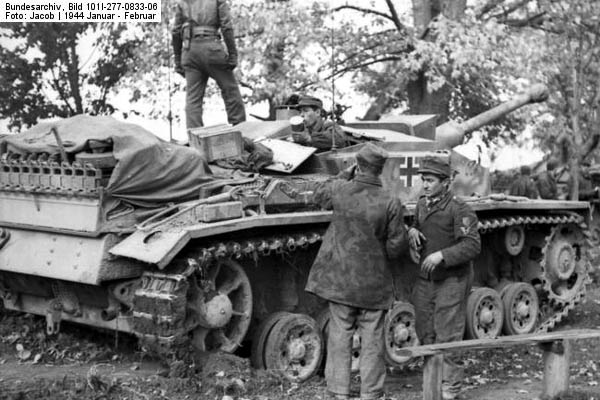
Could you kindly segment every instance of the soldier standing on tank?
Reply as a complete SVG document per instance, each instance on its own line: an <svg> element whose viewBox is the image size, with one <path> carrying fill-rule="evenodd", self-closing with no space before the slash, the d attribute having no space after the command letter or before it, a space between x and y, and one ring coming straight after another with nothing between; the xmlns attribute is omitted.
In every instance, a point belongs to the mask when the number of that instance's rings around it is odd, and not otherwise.
<svg viewBox="0 0 600 400"><path fill-rule="evenodd" d="M321 151L327 151L332 149L334 137L335 139L335 147L342 148L347 146L345 135L338 125L332 121L324 119L322 115L323 109L323 104L321 100L315 97L307 96L302 96L298 102L297 107L304 121L304 125L305 129L301 132L293 132L292 137L295 142L302 145L314 147Z"/></svg>
<svg viewBox="0 0 600 400"><path fill-rule="evenodd" d="M414 300L416 319L416 330L421 343L426 344L450 342L462 340L465 327L466 301L470 290L472 278L472 269L471 262L480 252L480 240L477 216L466 203L455 197L449 187L450 183L451 169L448 161L441 157L426 156L421 160L419 172L422 176L424 195L419 198L416 206L413 226L409 230L408 234L411 250L416 252L420 261L420 270L414 293ZM462 370L456 363L445 356L443 371L443 399L454 399L460 390Z"/></svg>
<svg viewBox="0 0 600 400"><path fill-rule="evenodd" d="M308 278L306 290L328 301L330 316L325 376L327 383L327 397L331 399L350 399L352 344L353 333L358 328L362 341L360 359L361 399L382 399L385 375L383 323L385 311L390 308L393 300L392 273L389 263L390 259L398 257L407 246L407 239L400 200L382 187L380 176L388 152L368 142L356 155L357 172L351 180L334 179L324 183L315 190L315 201L326 209L333 209L333 217Z"/></svg>
<svg viewBox="0 0 600 400"><path fill-rule="evenodd" d="M203 99L209 77L215 80L221 91L225 106L229 124L236 125L246 120L245 110L239 87L233 72L238 62L238 55L234 37L233 25L227 0L179 0L177 4L174 25L172 32L172 38L175 60L175 70L186 78L186 125L188 129L202 126ZM226 53L220 40L219 29L227 48Z"/></svg>
<svg viewBox="0 0 600 400"><path fill-rule="evenodd" d="M509 189L509 195L518 196L523 196L531 199L535 199L539 198L539 194L536 185L531 176L531 168L528 166L520 166L520 173L516 180L512 184Z"/></svg>
<svg viewBox="0 0 600 400"><path fill-rule="evenodd" d="M554 176L554 171L558 165L557 160L553 159L549 159L546 163L546 170L542 172L538 175L536 180L536 184L540 198L545 199L558 199L558 191L556 179Z"/></svg>

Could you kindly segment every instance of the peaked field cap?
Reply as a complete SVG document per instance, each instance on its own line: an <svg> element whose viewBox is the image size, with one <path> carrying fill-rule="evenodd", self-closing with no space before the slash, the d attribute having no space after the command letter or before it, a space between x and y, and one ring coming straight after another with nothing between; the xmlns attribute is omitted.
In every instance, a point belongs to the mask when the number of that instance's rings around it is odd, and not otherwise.
<svg viewBox="0 0 600 400"><path fill-rule="evenodd" d="M424 156L420 161L420 166L417 173L424 174L432 174L447 178L451 176L451 168L449 162L445 157L435 156Z"/></svg>
<svg viewBox="0 0 600 400"><path fill-rule="evenodd" d="M367 163L377 167L383 167L388 157L388 152L382 148L371 143L367 142L358 152L356 155L357 160L361 160Z"/></svg>
<svg viewBox="0 0 600 400"><path fill-rule="evenodd" d="M305 106L317 107L322 109L323 107L323 103L319 98L310 96L302 96L299 101L297 105L298 108Z"/></svg>

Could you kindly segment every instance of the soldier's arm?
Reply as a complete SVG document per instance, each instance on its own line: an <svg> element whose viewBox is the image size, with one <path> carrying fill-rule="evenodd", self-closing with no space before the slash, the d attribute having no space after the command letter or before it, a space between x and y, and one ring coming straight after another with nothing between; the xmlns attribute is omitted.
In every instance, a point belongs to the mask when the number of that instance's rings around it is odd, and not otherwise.
<svg viewBox="0 0 600 400"><path fill-rule="evenodd" d="M397 258L407 249L407 233L404 225L402 204L399 199L393 199L388 206L387 236L386 243L386 251L388 258Z"/></svg>
<svg viewBox="0 0 600 400"><path fill-rule="evenodd" d="M311 135L311 141L307 144L310 146L315 147L320 150L330 150L333 145L333 137L335 136L336 147L340 148L345 147L346 143L344 133L340 130L333 124L320 132L316 132Z"/></svg>
<svg viewBox="0 0 600 400"><path fill-rule="evenodd" d="M465 263L473 259L479 254L481 247L481 241L478 229L478 220L474 211L465 203L459 202L456 206L457 208L454 217L454 228L455 244L442 250L443 259L444 261L443 266L449 268Z"/></svg>
<svg viewBox="0 0 600 400"><path fill-rule="evenodd" d="M182 28L184 21L182 11L179 5L177 5L175 14L174 23L171 33L172 33L172 43L174 55L174 59L175 65L176 70L181 67L182 43L183 43Z"/></svg>
<svg viewBox="0 0 600 400"><path fill-rule="evenodd" d="M333 195L339 187L342 181L337 179L330 179L318 184L314 190L313 198L313 202L317 204L322 208L329 210L333 208L333 202L332 204Z"/></svg>
<svg viewBox="0 0 600 400"><path fill-rule="evenodd" d="M231 67L237 66L238 56L237 48L235 42L234 31L229 6L226 0L218 0L218 10L221 33L222 35L228 51L228 62Z"/></svg>

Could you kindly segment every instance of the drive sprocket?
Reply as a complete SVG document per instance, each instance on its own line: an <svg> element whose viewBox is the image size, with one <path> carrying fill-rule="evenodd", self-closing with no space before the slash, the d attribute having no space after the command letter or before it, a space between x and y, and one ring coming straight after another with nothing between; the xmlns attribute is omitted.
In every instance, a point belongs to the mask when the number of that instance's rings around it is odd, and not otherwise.
<svg viewBox="0 0 600 400"><path fill-rule="evenodd" d="M559 306L571 303L585 290L585 286L589 280L590 263L587 254L591 246L586 230L579 224L572 223L568 224L562 224L552 227L550 234L546 237L545 245L542 251L543 257L540 263L542 277L543 290L551 304Z"/></svg>

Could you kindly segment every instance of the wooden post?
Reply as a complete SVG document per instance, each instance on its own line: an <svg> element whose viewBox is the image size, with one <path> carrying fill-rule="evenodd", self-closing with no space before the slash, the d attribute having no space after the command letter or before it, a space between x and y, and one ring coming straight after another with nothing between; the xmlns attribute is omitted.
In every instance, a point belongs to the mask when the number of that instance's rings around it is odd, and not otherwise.
<svg viewBox="0 0 600 400"><path fill-rule="evenodd" d="M560 393L568 390L569 386L569 369L571 350L571 345L569 340L560 340L549 343L543 343L541 346L544 351L543 357L544 367L543 389L542 396L544 397L553 398Z"/></svg>
<svg viewBox="0 0 600 400"><path fill-rule="evenodd" d="M443 364L443 354L436 354L438 355L426 356L425 359L423 374L423 400L442 400L442 386Z"/></svg>

